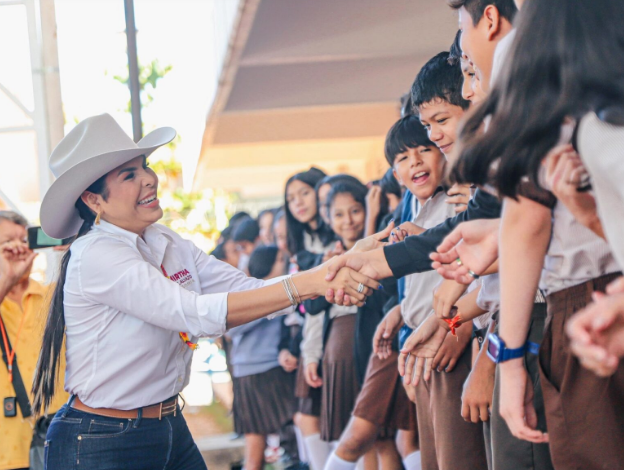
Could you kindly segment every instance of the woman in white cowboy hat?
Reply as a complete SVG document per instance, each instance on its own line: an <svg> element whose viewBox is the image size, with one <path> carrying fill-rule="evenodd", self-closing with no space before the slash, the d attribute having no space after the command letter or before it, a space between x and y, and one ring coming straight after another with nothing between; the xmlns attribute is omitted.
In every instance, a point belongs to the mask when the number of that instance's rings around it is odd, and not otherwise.
<svg viewBox="0 0 624 470"><path fill-rule="evenodd" d="M343 289L360 302L379 284L351 271L341 272L337 281L326 283L324 268L269 282L253 279L208 255L164 226L154 224L163 216L157 197L158 179L145 160L156 149L172 140L176 132L170 128L157 129L135 144L108 114L85 119L62 140L50 157L50 167L57 179L45 196L41 209L41 222L45 233L58 239L78 234L62 261L58 283L52 299L33 388L35 410L47 407L54 392L61 345L66 337L66 362L65 389L72 397L51 422L46 445L47 470L90 469L206 469L179 410L177 396L187 383L195 337L221 335L228 329L295 305L313 296L324 295L327 288Z"/></svg>

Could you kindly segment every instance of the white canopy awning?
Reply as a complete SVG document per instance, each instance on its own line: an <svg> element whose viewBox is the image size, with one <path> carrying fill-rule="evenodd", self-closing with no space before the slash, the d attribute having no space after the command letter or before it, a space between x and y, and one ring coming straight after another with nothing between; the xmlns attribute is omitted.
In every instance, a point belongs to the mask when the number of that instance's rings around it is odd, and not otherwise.
<svg viewBox="0 0 624 470"><path fill-rule="evenodd" d="M241 2L240 16L233 30L230 51L224 67L217 97L209 113L194 185L195 189L214 187L243 191L249 195L275 193L289 174L315 163L330 172L349 171L363 178L375 177L387 167L383 158L383 139L388 129L398 117L399 97L407 92L419 68L435 54L450 47L457 29L457 19L444 0L246 0Z"/></svg>

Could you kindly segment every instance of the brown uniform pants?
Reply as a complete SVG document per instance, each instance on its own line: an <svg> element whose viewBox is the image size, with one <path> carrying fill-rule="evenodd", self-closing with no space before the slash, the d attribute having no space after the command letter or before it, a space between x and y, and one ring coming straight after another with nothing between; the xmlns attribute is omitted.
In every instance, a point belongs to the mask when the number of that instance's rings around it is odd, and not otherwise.
<svg viewBox="0 0 624 470"><path fill-rule="evenodd" d="M421 380L416 388L416 406L422 466L423 470L486 470L487 466L483 429L481 423L476 424L465 422L461 415L461 396L464 382L471 370L471 348L467 347L452 372L433 372L429 382Z"/></svg>
<svg viewBox="0 0 624 470"><path fill-rule="evenodd" d="M513 437L505 421L500 414L500 375L497 369L490 421L484 423L490 470L553 470L548 444L536 444ZM539 375L537 356L527 351L524 358L525 366L534 386L534 404L538 419L538 429L546 432L546 421L542 390ZM546 317L546 303L534 304L527 340L538 344L542 343Z"/></svg>
<svg viewBox="0 0 624 470"><path fill-rule="evenodd" d="M618 370L611 377L601 378L583 367L569 349L569 340L565 332L566 321L575 313L591 302L591 294L595 291L603 291L608 283L614 279L616 275L607 275L553 294L548 297L548 322L540 351L539 364L553 464L557 470L612 470L624 468L624 362L620 362Z"/></svg>

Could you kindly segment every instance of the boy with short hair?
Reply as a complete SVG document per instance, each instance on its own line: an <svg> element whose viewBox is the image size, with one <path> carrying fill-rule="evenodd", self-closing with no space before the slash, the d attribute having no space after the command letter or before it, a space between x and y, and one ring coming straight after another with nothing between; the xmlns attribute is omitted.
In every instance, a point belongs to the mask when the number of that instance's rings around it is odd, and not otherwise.
<svg viewBox="0 0 624 470"><path fill-rule="evenodd" d="M439 372L434 371L429 382L421 381L416 385L416 400L423 469L474 470L487 467L482 425L465 422L459 412L463 384L471 369L471 351L469 347L472 330L470 323L458 329L456 337L448 333L433 362ZM462 97L463 77L460 66L449 62L449 52L443 52L435 56L421 69L412 86L412 105L417 112L430 140L448 157L453 150L460 122L470 104ZM418 327L431 315L432 295L430 290L416 295L426 298L428 304L422 303L419 320ZM420 212L414 224L430 229L445 220L425 217L423 221ZM420 290L421 279L415 287L406 286L408 301L412 290ZM434 276L430 272L414 276ZM442 281L438 274L436 286ZM442 320L438 320L448 330L447 325ZM409 376L405 382L411 382ZM447 217L455 215L450 213Z"/></svg>
<svg viewBox="0 0 624 470"><path fill-rule="evenodd" d="M386 142L386 157L393 168L396 177L413 195L412 223L427 230L456 215L454 207L446 202L447 197L441 185L444 178L445 154L450 153L455 141L458 125L469 103L461 97L463 78L459 66L449 64L449 52L443 52L431 59L421 70L414 83L411 96L414 112L420 113L419 117L404 117L391 129ZM471 329L468 325L458 330L459 338L448 335L436 359L437 367L447 372L435 373L429 384L422 381L416 386L417 417L423 469L486 469L485 447L481 424L466 423L459 414L463 382L470 370L470 349ZM416 329L432 316L432 293L443 279L434 271L405 276L405 297L401 303L401 314L406 326ZM381 324L376 335L378 350L386 348L391 335L397 331L401 321L393 310Z"/></svg>
<svg viewBox="0 0 624 470"><path fill-rule="evenodd" d="M495 51L498 44L509 35L513 28L513 21L518 10L513 0L448 0L449 7L459 11L459 27L462 32L461 39L461 49L473 64L485 92L489 92L492 73L493 73Z"/></svg>

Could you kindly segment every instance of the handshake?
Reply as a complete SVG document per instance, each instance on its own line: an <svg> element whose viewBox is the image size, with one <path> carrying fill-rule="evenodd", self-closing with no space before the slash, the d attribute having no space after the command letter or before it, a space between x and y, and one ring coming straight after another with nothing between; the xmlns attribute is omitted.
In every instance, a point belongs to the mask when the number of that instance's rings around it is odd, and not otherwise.
<svg viewBox="0 0 624 470"><path fill-rule="evenodd" d="M374 289L383 289L382 285L375 281L392 276L392 272L386 260L382 249L386 244L383 240L390 237L395 227L392 221L385 230L358 241L352 249L345 253L331 258L319 267L325 275L324 280L327 284L325 294L326 300L331 303L347 306L355 305L360 306L364 303L366 296L371 295ZM357 282L357 288L354 289L353 281Z"/></svg>

